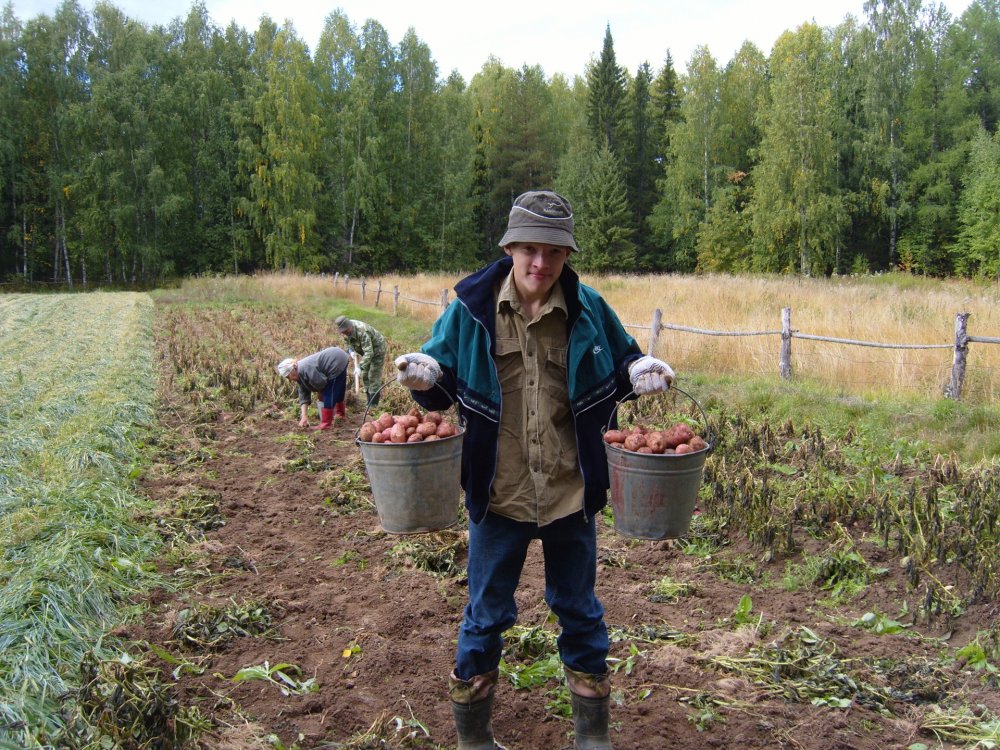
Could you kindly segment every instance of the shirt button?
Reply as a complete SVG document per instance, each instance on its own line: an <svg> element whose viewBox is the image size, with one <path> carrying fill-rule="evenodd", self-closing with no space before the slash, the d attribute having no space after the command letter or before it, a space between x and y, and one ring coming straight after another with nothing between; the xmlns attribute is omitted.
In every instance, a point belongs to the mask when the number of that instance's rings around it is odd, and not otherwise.
<svg viewBox="0 0 1000 750"><path fill-rule="evenodd" d="M529 386L533 386L534 385L534 381L532 380L529 381Z"/></svg>
<svg viewBox="0 0 1000 750"><path fill-rule="evenodd" d="M534 352L533 351L529 351L528 354L529 357L533 357L534 356Z"/></svg>

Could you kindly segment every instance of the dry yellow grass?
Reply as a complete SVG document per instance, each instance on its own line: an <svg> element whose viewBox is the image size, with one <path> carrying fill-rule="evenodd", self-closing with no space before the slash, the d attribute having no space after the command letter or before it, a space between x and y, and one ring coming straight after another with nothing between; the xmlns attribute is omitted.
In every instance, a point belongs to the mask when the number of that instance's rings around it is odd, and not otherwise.
<svg viewBox="0 0 1000 750"><path fill-rule="evenodd" d="M1000 287L959 280L940 281L903 276L808 279L792 277L722 276L584 275L583 280L601 292L643 348L648 350L654 309L662 310L662 323L721 332L776 332L756 336L708 335L666 329L659 336L654 353L669 362L679 373L746 374L779 377L781 308L791 308L792 328L799 333L884 344L907 345L947 345L931 349L888 349L792 338L792 375L831 385L846 392L880 393L932 397L940 395L951 371L956 313L969 313L968 332L971 336L1000 337ZM394 275L365 280L363 301L361 280L288 274L265 274L246 281L293 301L334 290L336 295L366 306L375 306L377 289L382 286L377 308L392 311L397 286L399 312L432 322L440 313L443 290L453 299L452 288L461 275ZM1000 344L971 343L969 349L963 398L994 404L1000 394Z"/></svg>

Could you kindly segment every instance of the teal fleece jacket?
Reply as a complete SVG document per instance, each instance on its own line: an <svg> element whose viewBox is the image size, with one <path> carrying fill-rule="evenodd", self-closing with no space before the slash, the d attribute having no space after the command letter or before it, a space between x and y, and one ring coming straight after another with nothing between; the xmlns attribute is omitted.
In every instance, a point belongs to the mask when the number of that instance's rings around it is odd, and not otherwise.
<svg viewBox="0 0 1000 750"><path fill-rule="evenodd" d="M496 469L502 396L495 359L495 292L512 268L511 258L505 257L458 282L455 288L457 298L435 322L430 340L420 349L439 363L444 373L436 386L426 391L411 391L415 400L426 409L445 410L457 401L460 420L464 426L461 481L470 518L476 524L485 517ZM576 273L567 264L560 277L568 309L567 375L571 409L574 416L579 460L585 488L584 507L588 517L597 513L606 505L609 477L602 432L606 426L617 427L615 406L618 401L634 397L627 367L642 355L637 343L625 330L614 311L595 290L581 283Z"/></svg>

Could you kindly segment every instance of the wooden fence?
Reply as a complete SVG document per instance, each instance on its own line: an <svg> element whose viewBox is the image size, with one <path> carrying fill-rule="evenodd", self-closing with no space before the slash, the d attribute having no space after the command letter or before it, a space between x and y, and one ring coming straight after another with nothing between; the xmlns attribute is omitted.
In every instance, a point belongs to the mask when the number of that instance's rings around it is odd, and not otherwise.
<svg viewBox="0 0 1000 750"><path fill-rule="evenodd" d="M753 331L720 331L663 323L661 309L655 309L650 325L623 323L626 328L650 331L647 352L652 354L658 345L660 334L664 331L676 331L709 336L743 337L754 336L780 336L779 374L784 379L792 379L792 342L794 338L854 346L888 349L952 349L953 353L950 377L943 389L945 397L956 400L961 399L969 347L971 343L990 344L1000 344L1000 337L971 336L967 331L968 313L957 313L955 317L955 336L953 342L933 344L906 344L884 343L823 336L805 333L793 328L791 320L791 308L782 308L781 329ZM449 289L442 289L440 298L435 301L416 299L402 294L396 284L392 291L392 313L397 316L400 299L422 305L437 306L442 313L449 304ZM359 285L362 305L367 303L368 283L364 278L353 281L346 275L335 274L333 281L335 290L338 283L344 283L345 291L350 283ZM374 291L374 307L378 307L383 295L389 295L388 290L383 290L380 279Z"/></svg>

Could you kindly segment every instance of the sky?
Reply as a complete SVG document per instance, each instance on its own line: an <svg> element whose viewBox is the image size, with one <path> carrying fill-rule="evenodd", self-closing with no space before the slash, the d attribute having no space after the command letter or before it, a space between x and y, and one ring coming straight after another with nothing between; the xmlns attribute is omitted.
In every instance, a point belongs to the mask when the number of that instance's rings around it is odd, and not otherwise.
<svg viewBox="0 0 1000 750"><path fill-rule="evenodd" d="M508 5L504 2L449 2L430 0L204 0L210 19L223 30L232 20L252 34L264 14L280 25L289 20L299 37L314 51L327 16L339 7L358 30L368 18L377 20L386 30L392 43L397 45L410 27L428 47L442 79L455 69L469 82L491 55L510 68L539 64L547 77L560 73L570 78L585 74L588 63L600 56L606 28L610 26L617 62L633 74L641 63L649 62L654 75L661 69L669 49L676 72L683 73L696 47L705 45L721 66L727 64L746 40L752 41L768 56L779 35L811 20L822 27L834 27L850 14L862 21L864 0L545 0ZM151 26L187 16L192 0L110 0L128 16ZM62 0L12 0L15 17L24 22L41 14L53 14ZM942 2L953 15L961 15L971 0L946 0ZM92 13L95 0L77 0L82 8Z"/></svg>

